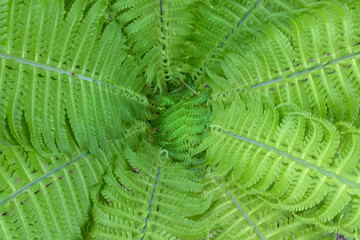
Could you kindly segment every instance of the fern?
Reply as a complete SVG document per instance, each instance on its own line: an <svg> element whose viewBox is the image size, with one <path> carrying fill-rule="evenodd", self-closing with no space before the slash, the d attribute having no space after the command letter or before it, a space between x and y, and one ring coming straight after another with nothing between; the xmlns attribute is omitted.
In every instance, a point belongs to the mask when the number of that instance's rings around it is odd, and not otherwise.
<svg viewBox="0 0 360 240"><path fill-rule="evenodd" d="M301 112L285 112L285 116L280 118L279 113L269 99L250 95L242 101L239 96L235 96L231 105L225 108L219 103L213 113L214 118L210 125L211 132L204 144L210 144L207 153L208 164L218 165L214 174L220 177L225 176L232 169L232 178L240 188L248 190L253 193L260 194L275 206L298 213L310 222L320 221L329 228L334 219L340 219L337 223L343 231L351 233L357 221L353 215L358 209L356 198L360 187L356 179L357 171L355 170L359 155L355 139L360 136L348 126L344 127L343 137L348 138L346 149L339 144L341 135L334 125L326 121ZM347 221L351 221L350 230L346 230ZM351 220L346 217L350 212Z"/></svg>
<svg viewBox="0 0 360 240"><path fill-rule="evenodd" d="M81 234L81 228L86 222L87 216L87 212L90 206L90 200L82 197L89 193L92 185L99 181L103 172L108 166L108 161L105 154L102 159L95 160L93 157L88 156L88 153L82 154L72 160L63 155L56 155L45 158L33 151L27 151L20 147L14 147L1 149L1 158L0 162L2 170L0 177L1 189L1 199L0 206L1 212L0 233L1 239L34 239L38 238L49 239L57 239L61 236L66 239L78 238Z"/></svg>
<svg viewBox="0 0 360 240"><path fill-rule="evenodd" d="M360 32L360 3L355 0L228 0L216 1L178 0L166 1L131 0L121 1L50 0L42 1L18 0L0 0L0 239L335 239L339 234L353 240L360 238L360 192L359 173L360 143L359 119L360 111Z"/></svg>
<svg viewBox="0 0 360 240"><path fill-rule="evenodd" d="M210 234L212 239L288 239L292 238L299 239L332 239L331 235L325 233L318 228L313 226L307 225L296 219L290 212L274 209L265 201L255 196L244 192L227 180L221 181L213 179L208 182L209 188L205 194L214 194L213 202L207 213L201 216L206 219L212 227Z"/></svg>
<svg viewBox="0 0 360 240"><path fill-rule="evenodd" d="M196 182L196 177L184 169L183 165L169 162L166 152L161 153L147 142L134 152L131 148L125 150L126 163L119 159L115 163L115 169L104 176L105 183L93 192L93 198L94 206L92 210L93 216L93 223L90 229L90 237L97 239L158 239L181 238L194 239L202 237L206 231L206 225L202 222L195 222L191 217L204 212L209 206L212 199L201 197L204 186Z"/></svg>
<svg viewBox="0 0 360 240"><path fill-rule="evenodd" d="M143 76L148 84L154 83L156 90L160 90L160 92L167 91L167 82L171 81L173 83L179 85L179 81L176 79L184 75L178 70L181 66L185 54L181 50L184 46L183 39L191 30L190 24L193 17L189 12L185 11L190 4L196 0L185 1L181 0L167 1L152 1L142 0L140 1L117 1L111 8L118 17L119 22L123 25L124 31L127 37L127 44L130 48L130 52L135 58L138 63L139 67L138 71L145 71ZM146 41L143 40L146 36Z"/></svg>
<svg viewBox="0 0 360 240"><path fill-rule="evenodd" d="M10 79L3 82L2 95L3 112L1 134L4 143L32 148L43 154L55 152L62 152L71 153L74 148L71 143L74 135L76 143L82 148L88 148L94 152L100 147L107 149L106 137L115 136L120 133L122 124L131 124L133 117L142 118L146 112L147 99L133 91L130 84L122 85L112 77L121 67L116 61L126 54L120 47L116 49L111 47L122 41L122 37L116 24L109 24L103 35L100 35L104 24L103 16L106 5L104 1L99 1L84 12L87 3L80 1L76 1L66 16L58 0L59 8L52 7L55 12L48 12L46 7L41 8L41 2L29 2L20 3L20 7L16 8L19 12L9 11L9 17L11 25L7 26L8 40L2 55L2 79ZM40 25L35 21L38 16L49 19L46 24ZM18 28L25 28L25 34L19 34ZM37 102L46 102L43 106L34 103ZM144 111L137 110L141 106L145 106ZM114 62L116 67L106 66ZM115 108L119 105L127 106L123 108ZM31 21L23 23L28 17ZM11 135L15 139L10 139L7 135ZM26 33L31 30L35 34ZM102 110L102 114L95 113ZM18 4L12 1L12 5ZM35 13L32 9L39 11ZM93 68L93 72L88 71Z"/></svg>
<svg viewBox="0 0 360 240"><path fill-rule="evenodd" d="M197 147L202 142L206 129L210 115L210 111L205 104L209 97L210 91L204 93L198 96L193 96L193 94L188 88L187 90L173 93L171 97L171 104L168 109L164 109L159 116L159 117L152 122L152 126L156 126L153 136L154 140L162 147L168 150L169 156L176 160L185 162L185 164L199 174L203 173L204 154L196 154Z"/></svg>

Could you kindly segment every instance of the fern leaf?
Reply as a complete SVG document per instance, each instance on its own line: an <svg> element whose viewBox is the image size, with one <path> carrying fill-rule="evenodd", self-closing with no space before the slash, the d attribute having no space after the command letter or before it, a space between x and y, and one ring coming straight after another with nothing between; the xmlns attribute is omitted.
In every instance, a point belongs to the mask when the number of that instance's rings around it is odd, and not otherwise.
<svg viewBox="0 0 360 240"><path fill-rule="evenodd" d="M358 239L360 230L359 180L360 134L359 60L360 56L360 3L355 0L221 0L161 0L157 1L143 0L108 1L64 0L33 1L29 0L0 0L0 239L172 239L331 239L340 233L350 239Z"/></svg>
<svg viewBox="0 0 360 240"><path fill-rule="evenodd" d="M111 8L115 15L117 15L120 22L124 25L124 29L127 36L127 45L131 47L130 51L136 58L139 63L140 67L139 71L146 71L145 77L147 84L155 83L155 90L167 92L166 82L170 81L180 86L180 82L176 78L185 78L178 70L183 63L182 62L186 57L181 50L191 29L188 24L177 17L180 15L191 19L192 15L189 12L188 7L193 1L176 0L174 1L161 1L157 2L144 0L142 1L118 1ZM146 35L147 41L142 40Z"/></svg>
<svg viewBox="0 0 360 240"><path fill-rule="evenodd" d="M231 176L239 187L253 193L259 194L273 204L280 208L293 211L306 218L311 222L319 221L324 225L334 221L341 227L343 220L350 221L346 212L356 212L358 208L356 201L360 188L356 180L358 172L351 168L344 168L345 165L354 166L359 153L355 148L357 133L348 131L352 139L347 142L350 149L342 147L340 143L340 134L337 128L328 121L313 117L309 114L289 111L282 116L266 97L244 96L234 95L235 100L225 100L216 102L223 107L217 107L211 120L210 127L211 131L204 143L208 148L206 156L209 164L217 166L214 173L220 177L225 176L231 172ZM358 230L342 228L346 233L353 237Z"/></svg>
<svg viewBox="0 0 360 240"><path fill-rule="evenodd" d="M2 237L7 236L8 238L29 239L41 238L48 239L56 239L67 238L69 239L80 238L82 229L87 220L88 212L90 205L90 199L87 197L90 191L92 185L99 181L104 171L108 165L109 158L102 152L102 158L95 159L87 153L79 155L78 157L71 159L63 154L55 155L51 157L44 157L33 151L28 151L20 147L1 147L0 174L0 183L1 187L0 192L0 233Z"/></svg>
<svg viewBox="0 0 360 240"><path fill-rule="evenodd" d="M273 96L275 103L294 102L305 111L312 111L316 116L329 119L333 121L345 121L354 122L359 116L358 87L357 82L358 76L359 40L358 36L359 22L354 19L358 11L358 3L351 1L346 4L325 2L319 4L310 11L288 11L286 15L275 15L266 22L266 29L259 29L255 22L251 32L236 40L237 48L222 54L221 60L213 63L212 67L207 67L206 72L210 79L205 79L215 90L265 92ZM215 82L222 82L221 86Z"/></svg>
<svg viewBox="0 0 360 240"><path fill-rule="evenodd" d="M198 96L192 96L193 94L189 89L173 94L171 101L175 103L171 105L168 109L162 111L158 118L152 122L152 126L157 130L154 134L154 140L158 142L160 146L167 149L169 156L176 160L184 162L186 166L191 168L200 174L204 169L200 167L204 160L203 155L197 153L197 147L201 142L206 131L210 112L206 106L206 102L210 94L210 90Z"/></svg>
<svg viewBox="0 0 360 240"><path fill-rule="evenodd" d="M255 195L251 195L234 186L231 182L227 181L211 180L209 183L206 194L213 194L213 202L208 212L203 217L207 219L211 225L210 236L211 239L286 239L290 238L301 239L333 239L330 235L321 230L320 228L305 224L301 220L294 216L289 212L272 208L268 203Z"/></svg>
<svg viewBox="0 0 360 240"><path fill-rule="evenodd" d="M18 145L31 149L35 149L42 155L50 155L54 153L64 152L70 155L75 150L76 145L83 149L87 149L96 155L100 148L109 149L108 141L121 133L125 125L129 126L133 120L149 116L148 112L149 105L146 98L132 90L133 84L117 81L114 73L123 66L121 60L115 69L110 68L100 61L107 60L108 65L126 56L124 48L117 48L111 51L113 45L124 42L124 36L118 33L119 27L116 23L107 24L103 17L106 5L103 0L91 5L79 0L72 4L68 13L64 16L64 2L56 1L45 4L38 2L28 1L19 3L11 2L9 8L9 18L14 19L8 23L9 35L6 45L7 51L1 53L2 65L2 83L1 91L4 108L1 119L2 125L1 131L3 144ZM27 27L23 35L17 30L23 26ZM100 60L95 57L95 53L99 54ZM96 114L101 110L103 114ZM51 11L47 11L50 5ZM94 67L90 72L90 66Z"/></svg>
<svg viewBox="0 0 360 240"><path fill-rule="evenodd" d="M210 203L210 198L201 197L204 186L196 181L196 177L184 169L182 165L172 163L164 156L158 154L158 149L147 143L143 143L134 151L130 149L126 150L126 161L118 159L115 169L107 174L104 179L105 183L94 190L92 197L94 204L92 211L93 215L93 223L90 229L90 237L97 239L170 239L198 239L206 233L206 225L191 218L207 210Z"/></svg>

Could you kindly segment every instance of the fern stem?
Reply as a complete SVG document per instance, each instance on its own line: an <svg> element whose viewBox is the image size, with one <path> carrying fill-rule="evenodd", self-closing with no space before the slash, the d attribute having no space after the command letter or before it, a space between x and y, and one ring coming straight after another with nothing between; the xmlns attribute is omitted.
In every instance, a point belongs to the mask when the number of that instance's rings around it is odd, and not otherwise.
<svg viewBox="0 0 360 240"><path fill-rule="evenodd" d="M21 64L24 64L29 65L33 67L40 68L50 71L58 72L58 73L67 75L72 77L76 76L77 78L91 82L96 82L100 85L104 85L109 88L109 84L106 83L101 81L98 81L92 78L84 76L85 75L78 74L58 68L52 67L45 64L40 63L30 60L14 56L2 53L0 53L0 58L6 59L9 60L14 60ZM112 85L112 89L115 89L114 85L113 87Z"/></svg>
<svg viewBox="0 0 360 240"><path fill-rule="evenodd" d="M312 72L312 71L322 69L330 65L336 64L341 62L341 61L350 59L355 58L358 54L359 56L360 52L357 52L334 60L327 63L315 66L314 67L303 70L302 71L293 73L287 76L286 78L294 78L299 76L305 74ZM280 77L260 83L254 85L249 88L252 89L260 87L265 86L266 86L271 84L280 82L285 80L285 77Z"/></svg>
<svg viewBox="0 0 360 240"><path fill-rule="evenodd" d="M162 20L163 12L163 0L159 0L159 8L160 18L160 22L163 23L163 18Z"/></svg>
<svg viewBox="0 0 360 240"><path fill-rule="evenodd" d="M252 8L248 10L244 17L241 18L237 23L236 27L232 28L232 29L231 33L226 35L225 40L221 42L219 46L212 51L214 52L210 55L209 59L205 59L202 63L199 69L198 74L198 76L194 78L196 79L199 79L203 73L206 65L209 66L216 57L216 55L219 49L223 48L225 45L226 41L230 39L231 35L235 33L236 31L236 29L240 28L248 18L252 15L253 11L259 7L263 0L258 0ZM206 63L209 62L208 64Z"/></svg>
<svg viewBox="0 0 360 240"><path fill-rule="evenodd" d="M160 23L161 25L160 30L162 34L162 49L165 50L165 43L164 45L165 38L163 22L163 0L159 0L159 9L160 19Z"/></svg>
<svg viewBox="0 0 360 240"><path fill-rule="evenodd" d="M198 93L183 81L181 79L177 79L194 93L194 94L199 95L199 93Z"/></svg>
<svg viewBox="0 0 360 240"><path fill-rule="evenodd" d="M109 11L107 9L105 12L110 22L113 22L113 20L111 16Z"/></svg>
<svg viewBox="0 0 360 240"><path fill-rule="evenodd" d="M253 8L250 9L242 19L238 22L237 27L239 28L252 13L257 7L261 4L262 0L258 0L255 4Z"/></svg>
<svg viewBox="0 0 360 240"><path fill-rule="evenodd" d="M226 190L226 194L229 195L232 201L237 208L242 214L243 216L249 224L254 230L258 236L261 240L265 240L265 238L261 233L257 226L256 225L247 214L246 212L241 206L235 198L227 188Z"/></svg>
<svg viewBox="0 0 360 240"><path fill-rule="evenodd" d="M260 5L263 0L258 0L253 7L254 8L249 9L245 15L237 24L236 28L240 28L243 24L251 15L256 8ZM231 36L230 34L228 34L223 42L221 42L220 46L217 48L221 48L224 47L225 43ZM235 29L233 27L231 34L233 34L235 33ZM215 53L214 53L211 58L213 58L215 57Z"/></svg>
<svg viewBox="0 0 360 240"><path fill-rule="evenodd" d="M254 230L261 240L265 240L265 238L261 233L257 226L251 219L244 209L241 206L236 199L232 194L225 186L218 177L215 177L215 180L219 182L222 188L223 188L226 190L226 194L229 195L232 201L237 208L242 214L246 220L249 224L249 225L253 227Z"/></svg>
<svg viewBox="0 0 360 240"><path fill-rule="evenodd" d="M223 130L224 133L230 136L234 137L238 139L255 145L259 147L269 149L267 150L273 151L283 156L287 157L300 164L310 169L315 170L319 172L328 177L336 179L342 182L347 185L351 186L359 190L360 190L360 186L357 184L344 178L339 176L339 175L329 172L317 166L315 166L304 161L296 157L295 157L288 153L282 151L278 149L267 145L257 141L229 132Z"/></svg>
<svg viewBox="0 0 360 240"><path fill-rule="evenodd" d="M149 205L148 209L148 213L145 219L145 225L143 229L142 228L143 237L142 235L141 240L143 240L144 239L147 226L148 221L151 213L154 197L156 192L156 188L160 177L161 172L161 168L159 166L158 170L158 174L157 174L155 183L153 189Z"/></svg>
<svg viewBox="0 0 360 240"><path fill-rule="evenodd" d="M62 165L47 173L41 177L31 182L23 187L12 194L7 198L4 200L0 202L0 206L4 204L12 199L16 197L20 194L34 185L39 182L53 174L61 170L71 164L76 162L82 158L88 156L89 154L89 152L85 152L87 153L84 153L72 160Z"/></svg>

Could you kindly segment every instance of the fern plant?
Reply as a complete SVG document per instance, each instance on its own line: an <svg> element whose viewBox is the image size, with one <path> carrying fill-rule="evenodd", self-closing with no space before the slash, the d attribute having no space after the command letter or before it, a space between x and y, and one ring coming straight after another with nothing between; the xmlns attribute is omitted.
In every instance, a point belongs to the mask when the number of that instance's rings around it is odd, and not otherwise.
<svg viewBox="0 0 360 240"><path fill-rule="evenodd" d="M356 0L207 0L158 0L90 0L0 0L0 239L329 239L336 239L340 234L351 240L360 238L360 20L360 3Z"/></svg>

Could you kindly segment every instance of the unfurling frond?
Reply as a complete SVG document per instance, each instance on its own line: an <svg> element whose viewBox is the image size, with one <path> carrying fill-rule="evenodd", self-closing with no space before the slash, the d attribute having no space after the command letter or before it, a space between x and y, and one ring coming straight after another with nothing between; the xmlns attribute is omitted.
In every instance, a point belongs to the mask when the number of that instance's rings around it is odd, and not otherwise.
<svg viewBox="0 0 360 240"><path fill-rule="evenodd" d="M194 95L190 90L187 89L175 94L171 98L174 103L164 110L157 119L152 122L152 124L155 129L154 138L160 146L168 150L170 156L175 160L184 162L185 165L200 173L203 171L204 155L196 153L197 147L202 141L207 128L208 120L210 116L210 111L206 104L210 94L210 90L198 96Z"/></svg>

